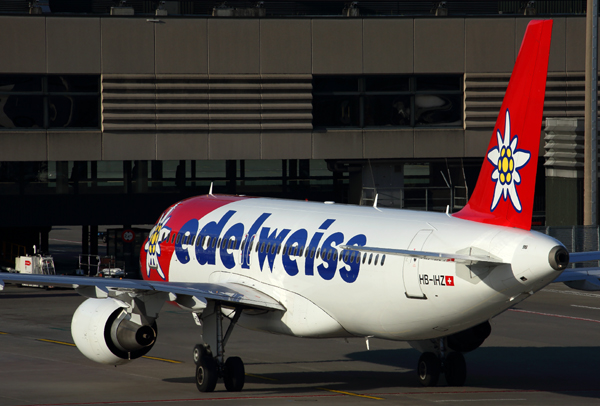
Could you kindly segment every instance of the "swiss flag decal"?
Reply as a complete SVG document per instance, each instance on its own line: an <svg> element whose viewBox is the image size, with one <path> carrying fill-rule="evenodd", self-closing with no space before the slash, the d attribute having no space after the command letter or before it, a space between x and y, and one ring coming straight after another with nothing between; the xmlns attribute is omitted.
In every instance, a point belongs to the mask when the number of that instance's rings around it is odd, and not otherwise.
<svg viewBox="0 0 600 406"><path fill-rule="evenodd" d="M453 276L445 276L445 282L446 286L454 286L454 280Z"/></svg>

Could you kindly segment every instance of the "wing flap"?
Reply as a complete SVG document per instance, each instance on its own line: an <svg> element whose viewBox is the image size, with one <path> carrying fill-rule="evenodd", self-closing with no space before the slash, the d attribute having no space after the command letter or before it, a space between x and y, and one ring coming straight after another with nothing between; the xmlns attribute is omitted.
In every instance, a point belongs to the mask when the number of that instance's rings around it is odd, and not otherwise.
<svg viewBox="0 0 600 406"><path fill-rule="evenodd" d="M504 262L496 258L490 256L478 255L470 255L435 252L397 249L370 247L351 246L341 245L340 248L347 250L352 250L362 252L410 257L443 262L454 262L466 265L495 266L504 264Z"/></svg>
<svg viewBox="0 0 600 406"><path fill-rule="evenodd" d="M218 301L234 305L242 305L250 307L271 310L286 310L284 306L272 297L254 288L234 283L196 283L158 282L139 280L86 277L77 276L43 275L3 273L0 276L0 290L4 287L4 283L31 284L72 288L76 289L82 287L96 287L103 291L142 292L149 292L154 291L184 295Z"/></svg>

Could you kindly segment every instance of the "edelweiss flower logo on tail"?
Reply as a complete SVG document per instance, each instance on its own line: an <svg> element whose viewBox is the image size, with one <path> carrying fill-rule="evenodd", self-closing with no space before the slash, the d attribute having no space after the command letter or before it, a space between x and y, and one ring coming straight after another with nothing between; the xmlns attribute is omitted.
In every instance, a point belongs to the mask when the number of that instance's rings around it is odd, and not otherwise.
<svg viewBox="0 0 600 406"><path fill-rule="evenodd" d="M166 279L163 271L157 258L161 255L161 250L160 243L169 237L171 230L165 226L170 219L170 215L177 205L176 205L163 214L151 231L145 246L145 250L147 254L146 259L146 266L147 276L149 276L152 269L156 270L162 279Z"/></svg>
<svg viewBox="0 0 600 406"><path fill-rule="evenodd" d="M518 170L523 167L529 162L531 154L527 151L517 149L518 145L518 136L516 135L511 139L511 130L509 109L506 110L504 137L503 139L500 130L497 130L497 142L498 146L493 148L488 152L487 157L490 162L495 168L491 176L492 180L496 183L494 194L490 210L494 211L498 204L501 196L506 201L508 197L517 212L521 212L522 208L516 187L521 181L521 177Z"/></svg>

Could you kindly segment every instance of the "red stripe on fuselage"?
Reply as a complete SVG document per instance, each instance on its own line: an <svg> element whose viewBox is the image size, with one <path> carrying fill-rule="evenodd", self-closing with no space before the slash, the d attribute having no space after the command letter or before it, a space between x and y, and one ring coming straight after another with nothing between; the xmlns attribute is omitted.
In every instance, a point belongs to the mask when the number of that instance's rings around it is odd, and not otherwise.
<svg viewBox="0 0 600 406"><path fill-rule="evenodd" d="M231 203L250 198L246 197L227 195L204 195L186 199L171 206L162 214L154 228L153 231L158 227L158 223L163 222L159 227L169 229L169 239L157 244L161 247L157 256L158 263L164 276L164 280L159 271L150 267L150 272L148 272L147 262L148 258L148 238L145 242L140 252L140 268L143 279L155 281L169 281L169 267L175 248L174 238L184 224L191 219L200 219L217 209ZM152 239L152 231L149 238ZM168 216L163 217L168 213Z"/></svg>

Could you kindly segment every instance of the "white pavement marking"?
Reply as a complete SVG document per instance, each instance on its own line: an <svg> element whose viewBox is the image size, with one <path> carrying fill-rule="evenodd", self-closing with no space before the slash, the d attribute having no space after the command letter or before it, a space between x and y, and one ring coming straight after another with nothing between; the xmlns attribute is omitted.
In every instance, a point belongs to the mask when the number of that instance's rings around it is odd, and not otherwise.
<svg viewBox="0 0 600 406"><path fill-rule="evenodd" d="M519 309L509 309L508 311L524 313L539 315L555 317L581 321L586 321L591 322L600 323L600 320L591 319L578 317L568 316L556 314L538 312Z"/></svg>
<svg viewBox="0 0 600 406"><path fill-rule="evenodd" d="M579 296L593 297L600 298L600 294L594 293L585 293L577 291L567 291L551 289L543 289L542 292L556 293L572 295Z"/></svg>
<svg viewBox="0 0 600 406"><path fill-rule="evenodd" d="M594 307L578 305L570 305L573 307L583 308L590 309L600 310L600 307Z"/></svg>

